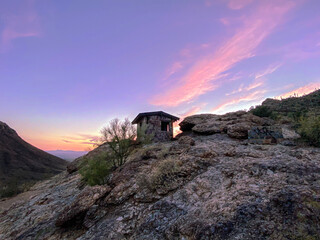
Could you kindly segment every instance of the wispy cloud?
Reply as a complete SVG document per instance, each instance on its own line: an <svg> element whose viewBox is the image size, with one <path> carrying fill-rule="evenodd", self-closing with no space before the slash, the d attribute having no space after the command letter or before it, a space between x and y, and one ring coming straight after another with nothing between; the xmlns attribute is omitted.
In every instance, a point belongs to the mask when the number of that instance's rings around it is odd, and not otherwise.
<svg viewBox="0 0 320 240"><path fill-rule="evenodd" d="M1 33L0 46L0 52L4 52L11 48L12 44L12 41L18 38L31 37L38 36L40 33L40 27L39 18L35 11L34 6L34 1L30 0L25 1L21 1L18 9L14 12L7 13L3 8L1 14L1 18L3 22L4 27Z"/></svg>
<svg viewBox="0 0 320 240"><path fill-rule="evenodd" d="M255 75L255 79L261 78L267 75L271 74L277 70L282 64L283 63L278 63L280 64L274 64L270 66L266 69L260 72Z"/></svg>
<svg viewBox="0 0 320 240"><path fill-rule="evenodd" d="M270 74L271 74L277 70L282 64L274 64L267 67L267 68L255 74L254 75L254 80L252 83L245 87L244 84L241 84L239 88L229 93L226 93L226 96L228 96L239 93L244 92L248 92L256 89L261 87L265 85L266 79L265 77Z"/></svg>
<svg viewBox="0 0 320 240"><path fill-rule="evenodd" d="M276 97L278 99L288 98L291 97L296 96L294 97L300 96L304 96L302 95L308 94L316 90L320 89L320 80L319 82L311 83L308 84L304 86L300 87Z"/></svg>
<svg viewBox="0 0 320 240"><path fill-rule="evenodd" d="M256 79L255 81L246 87L244 87L244 84L241 84L239 88L229 93L226 93L226 96L228 96L243 92L247 92L255 89L260 87L264 85L265 81L262 79Z"/></svg>
<svg viewBox="0 0 320 240"><path fill-rule="evenodd" d="M258 90L256 91L251 93L247 95L237 96L233 98L228 100L212 109L212 112L216 113L220 113L224 112L227 108L228 107L233 106L237 106L241 103L246 102L257 102L261 101L264 97L264 94L267 92L264 90Z"/></svg>
<svg viewBox="0 0 320 240"><path fill-rule="evenodd" d="M222 75L236 64L255 55L255 50L260 43L275 29L278 24L282 22L284 15L295 5L290 1L285 1L275 3L274 1L261 4L252 15L244 19L244 26L232 37L224 44L218 48L212 56L202 58L198 60L178 82L178 84L164 93L156 96L151 100L151 104L155 105L172 106L176 106L182 103L191 101L195 98L199 96L215 89L220 86L218 80L221 80Z"/></svg>
<svg viewBox="0 0 320 240"><path fill-rule="evenodd" d="M63 136L62 139L63 137L62 141L65 143L72 145L76 144L81 145L93 145L97 144L100 140L100 137L95 135L87 134L77 134L74 136Z"/></svg>

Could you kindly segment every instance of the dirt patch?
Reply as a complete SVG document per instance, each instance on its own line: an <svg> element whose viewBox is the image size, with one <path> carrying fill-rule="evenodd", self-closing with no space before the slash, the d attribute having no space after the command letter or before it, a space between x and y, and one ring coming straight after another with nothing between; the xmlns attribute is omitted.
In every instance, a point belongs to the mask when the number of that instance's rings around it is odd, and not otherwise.
<svg viewBox="0 0 320 240"><path fill-rule="evenodd" d="M14 204L21 202L21 203L29 200L34 196L38 195L41 191L37 190L35 191L28 191L15 196L11 198L7 198L3 199L0 200L0 212L4 211L8 209Z"/></svg>

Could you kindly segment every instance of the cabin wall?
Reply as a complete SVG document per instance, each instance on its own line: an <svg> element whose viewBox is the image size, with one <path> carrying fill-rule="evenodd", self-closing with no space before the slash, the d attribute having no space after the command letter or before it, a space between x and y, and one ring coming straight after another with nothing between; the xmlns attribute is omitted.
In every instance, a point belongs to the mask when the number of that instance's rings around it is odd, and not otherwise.
<svg viewBox="0 0 320 240"><path fill-rule="evenodd" d="M163 141L167 141L172 139L173 137L173 124L172 119L161 116L149 116L141 119L141 120L137 125L137 129L139 132L140 128L140 124L145 123L143 124L147 124L146 134L154 134L154 139L152 140L156 142ZM169 124L169 131L162 131L161 128L161 123L162 121L170 123Z"/></svg>

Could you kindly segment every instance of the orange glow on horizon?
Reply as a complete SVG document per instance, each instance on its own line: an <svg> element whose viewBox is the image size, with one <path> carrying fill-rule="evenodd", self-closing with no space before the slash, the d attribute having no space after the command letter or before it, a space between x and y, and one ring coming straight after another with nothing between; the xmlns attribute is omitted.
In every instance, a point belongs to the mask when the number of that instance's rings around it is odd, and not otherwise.
<svg viewBox="0 0 320 240"><path fill-rule="evenodd" d="M98 141L94 141L93 137L89 138L87 138L91 135L88 135L88 137L79 137L79 136L60 138L62 137L52 137L36 138L22 137L25 141L34 146L40 149L45 151L56 150L62 150L83 151L89 151L95 148L95 143Z"/></svg>

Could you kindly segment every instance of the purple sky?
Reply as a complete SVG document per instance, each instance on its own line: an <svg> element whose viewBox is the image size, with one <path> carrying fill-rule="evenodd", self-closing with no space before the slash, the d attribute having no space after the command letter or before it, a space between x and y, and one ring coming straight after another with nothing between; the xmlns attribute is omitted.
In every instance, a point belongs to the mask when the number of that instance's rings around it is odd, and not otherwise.
<svg viewBox="0 0 320 240"><path fill-rule="evenodd" d="M114 117L133 119L138 112L162 110L181 117L196 113L221 113L241 109L247 109L268 97L289 96L295 93L303 94L320 87L320 0L137 0L96 0L92 1L84 0L2 0L0 7L0 119L16 129L25 140L45 150L63 149L80 150L87 149L103 125Z"/></svg>

